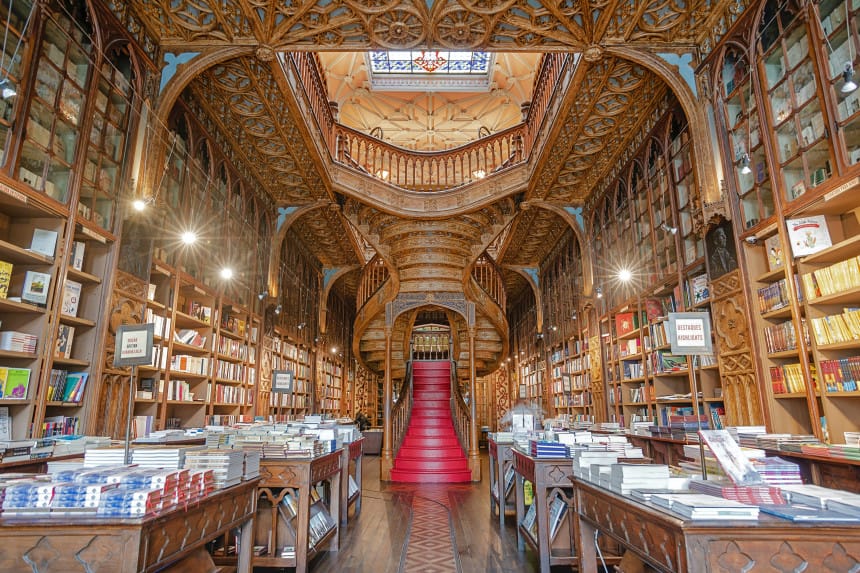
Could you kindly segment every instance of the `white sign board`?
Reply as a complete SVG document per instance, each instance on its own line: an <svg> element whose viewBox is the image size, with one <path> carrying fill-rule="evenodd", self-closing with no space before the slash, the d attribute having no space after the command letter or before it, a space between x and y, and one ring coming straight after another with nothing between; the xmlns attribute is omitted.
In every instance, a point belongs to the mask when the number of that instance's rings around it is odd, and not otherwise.
<svg viewBox="0 0 860 573"><path fill-rule="evenodd" d="M704 312L685 312L683 313L669 313L668 327L672 353L682 355L713 355L713 347L711 333L710 313Z"/></svg>
<svg viewBox="0 0 860 573"><path fill-rule="evenodd" d="M148 323L146 324L135 324L121 325L117 328L114 361L114 366L124 366L145 365L152 364L154 324Z"/></svg>

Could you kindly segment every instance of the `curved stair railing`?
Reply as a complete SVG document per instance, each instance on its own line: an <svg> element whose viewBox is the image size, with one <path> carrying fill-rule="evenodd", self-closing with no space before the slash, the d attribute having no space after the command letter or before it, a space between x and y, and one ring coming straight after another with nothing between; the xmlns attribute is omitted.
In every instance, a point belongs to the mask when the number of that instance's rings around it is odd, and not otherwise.
<svg viewBox="0 0 860 573"><path fill-rule="evenodd" d="M378 292L389 278L390 272L383 259L377 254L363 267L357 294L356 301L358 309L362 308L372 296Z"/></svg>
<svg viewBox="0 0 860 573"><path fill-rule="evenodd" d="M403 189L422 192L438 191L470 183L528 161L537 144L537 139L566 66L576 61L574 55L551 53L544 56L536 79L531 101L521 124L450 150L429 152L412 151L389 144L380 139L339 124L332 110L317 54L307 52L292 52L284 56L283 65L291 67L300 81L299 85L324 142L333 161Z"/></svg>
<svg viewBox="0 0 860 573"><path fill-rule="evenodd" d="M409 424L413 401L412 366L412 362L408 361L406 368L406 373L397 393L398 400L393 404L391 411L391 420L393 452L395 456L399 450L404 438Z"/></svg>
<svg viewBox="0 0 860 573"><path fill-rule="evenodd" d="M506 310L506 292L502 275L500 270L493 259L486 253L482 253L478 258L474 264L471 273L472 277L485 293L504 311Z"/></svg>
<svg viewBox="0 0 860 573"><path fill-rule="evenodd" d="M450 380L451 388L451 396L450 400L452 420L464 455L468 455L470 450L471 420L470 406L466 402L462 394L457 374L456 361L451 360L451 376Z"/></svg>

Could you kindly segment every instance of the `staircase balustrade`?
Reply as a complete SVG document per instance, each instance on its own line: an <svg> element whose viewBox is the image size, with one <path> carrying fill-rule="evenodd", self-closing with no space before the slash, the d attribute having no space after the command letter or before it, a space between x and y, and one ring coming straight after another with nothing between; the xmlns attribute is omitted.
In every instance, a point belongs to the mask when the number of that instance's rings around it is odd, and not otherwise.
<svg viewBox="0 0 860 573"><path fill-rule="evenodd" d="M470 407L466 402L462 394L457 375L456 363L452 360L451 371L451 411L453 423L462 449L465 454L469 452L471 418Z"/></svg>
<svg viewBox="0 0 860 573"><path fill-rule="evenodd" d="M472 276L475 281L490 298L504 311L506 308L506 294L503 277L494 260L487 253L483 253L476 261L472 269Z"/></svg>
<svg viewBox="0 0 860 573"><path fill-rule="evenodd" d="M376 294L389 278L389 270L382 259L379 255L375 255L363 268L357 295L357 308L362 308L367 301L375 294Z"/></svg>
<svg viewBox="0 0 860 573"><path fill-rule="evenodd" d="M397 453L402 443L407 430L412 409L413 398L412 389L412 363L407 361L406 374L397 393L397 401L393 404L391 413L392 419L392 435L393 453Z"/></svg>
<svg viewBox="0 0 860 573"><path fill-rule="evenodd" d="M422 152L405 149L340 124L332 111L317 54L304 52L294 52L285 55L281 64L294 68L307 103L332 159L336 162L401 188L421 192L441 191L468 184L527 161L535 147L538 136L566 65L575 61L572 55L550 53L543 57L531 100L524 115L523 123L456 148L442 151Z"/></svg>

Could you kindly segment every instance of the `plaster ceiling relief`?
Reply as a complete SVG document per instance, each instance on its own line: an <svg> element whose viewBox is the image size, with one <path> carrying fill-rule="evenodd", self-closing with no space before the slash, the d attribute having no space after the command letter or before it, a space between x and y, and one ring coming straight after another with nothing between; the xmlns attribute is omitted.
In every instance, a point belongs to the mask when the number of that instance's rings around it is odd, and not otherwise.
<svg viewBox="0 0 860 573"><path fill-rule="evenodd" d="M500 262L505 265L528 266L535 266L541 263L564 233L569 230L568 224L560 217L551 211L541 208L533 207L521 212L515 220L500 257Z"/></svg>
<svg viewBox="0 0 860 573"><path fill-rule="evenodd" d="M533 85L540 61L540 53L495 53L491 72L489 89L481 91L456 91L434 90L431 83L426 91L381 91L373 88L365 52L322 52L319 57L326 80L330 100L337 102L339 109L339 121L343 124L368 134L372 132L393 145L416 151L433 151L454 148L477 140L480 134L492 134L516 125L522 121L521 104L531 99ZM432 73L423 77L404 78L404 82L420 82L427 77L432 83Z"/></svg>
<svg viewBox="0 0 860 573"><path fill-rule="evenodd" d="M363 257L360 257L355 247L349 238L346 222L341 220L340 215L337 209L321 208L310 212L296 221L291 228L322 265L328 267L334 267L358 264L364 264Z"/></svg>

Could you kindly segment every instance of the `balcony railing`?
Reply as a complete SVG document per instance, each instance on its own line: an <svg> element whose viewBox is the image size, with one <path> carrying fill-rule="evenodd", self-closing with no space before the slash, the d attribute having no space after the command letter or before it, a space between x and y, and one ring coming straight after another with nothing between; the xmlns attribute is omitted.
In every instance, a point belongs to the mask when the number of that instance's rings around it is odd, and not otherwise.
<svg viewBox="0 0 860 573"><path fill-rule="evenodd" d="M573 60L573 56L553 53L544 55L524 123L459 147L444 151L424 152L412 151L389 144L380 139L339 124L332 112L317 56L306 51L286 54L283 64L292 66L300 80L311 114L334 161L377 178L389 184L412 191L429 192L446 190L479 180L493 173L499 172L528 160L536 144L537 136L546 117L556 87L566 65Z"/></svg>

